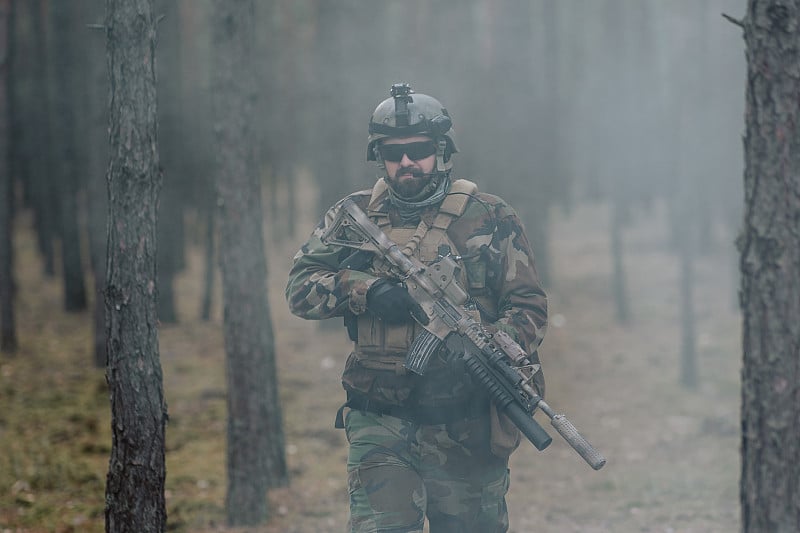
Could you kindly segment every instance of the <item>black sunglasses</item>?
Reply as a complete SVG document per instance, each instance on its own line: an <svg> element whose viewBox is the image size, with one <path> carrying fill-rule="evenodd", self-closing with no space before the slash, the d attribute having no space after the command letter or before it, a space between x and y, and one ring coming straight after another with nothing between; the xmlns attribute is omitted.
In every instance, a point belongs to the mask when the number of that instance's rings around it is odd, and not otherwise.
<svg viewBox="0 0 800 533"><path fill-rule="evenodd" d="M381 144L378 149L383 160L391 162L398 162L402 160L404 154L414 161L418 161L426 158L436 153L436 145L431 141L424 141L420 142L415 142L404 144Z"/></svg>

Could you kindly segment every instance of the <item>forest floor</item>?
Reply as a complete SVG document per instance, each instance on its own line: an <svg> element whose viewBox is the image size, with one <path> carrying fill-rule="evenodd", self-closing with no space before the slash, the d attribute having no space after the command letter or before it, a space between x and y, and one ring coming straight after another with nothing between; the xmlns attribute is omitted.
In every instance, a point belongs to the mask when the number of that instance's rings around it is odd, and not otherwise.
<svg viewBox="0 0 800 533"><path fill-rule="evenodd" d="M641 216L626 233L628 286L633 319L625 326L616 323L611 299L606 206L578 206L570 215L555 212L552 222L553 283L549 289L551 325L541 353L550 405L566 414L609 461L602 470L594 472L552 431L554 444L540 453L525 441L511 459L512 482L508 498L512 533L729 533L738 531L740 318L735 306L730 256L722 246L697 258L695 295L698 385L693 391L678 386L681 342L678 261L667 249L668 236L660 209ZM291 486L269 492L271 521L259 529L224 528L225 458L225 381L219 305L210 322L200 321L201 250L191 247L189 267L177 282L180 324L161 326L159 346L170 419L167 431L167 498L169 531L200 533L316 533L345 531L348 511L345 470L346 444L343 433L333 428L334 413L344 399L338 378L349 347L341 328L327 329L289 315L282 295L289 261L308 227L294 241L270 247L269 296L273 315ZM28 215L22 213L16 240L17 316L21 348L15 357L0 356L0 533L103 532L104 486L110 448L110 413L104 370L92 368L90 314L63 314L59 283L42 277Z"/></svg>

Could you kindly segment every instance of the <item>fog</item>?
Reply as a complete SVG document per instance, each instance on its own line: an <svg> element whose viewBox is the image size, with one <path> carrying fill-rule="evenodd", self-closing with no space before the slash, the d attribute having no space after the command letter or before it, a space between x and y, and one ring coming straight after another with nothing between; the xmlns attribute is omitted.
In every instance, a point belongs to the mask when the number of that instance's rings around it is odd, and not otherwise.
<svg viewBox="0 0 800 533"><path fill-rule="evenodd" d="M548 211L588 200L608 200L624 213L657 200L670 206L676 234L697 234L707 242L716 226L727 233L720 237L730 243L737 230L741 200L744 55L740 30L720 15L743 13L744 1L667 2L623 0L593 1L571 0L558 2L477 1L471 2L379 2L295 3L274 9L270 40L278 56L265 71L271 79L263 94L273 144L292 147L267 160L281 172L307 164L322 190L320 210L352 189L370 186L379 171L364 161L366 128L371 111L387 95L390 84L403 81L443 102L453 117L458 147L455 174L478 182L483 189L511 199L527 224L544 277L548 280Z"/></svg>
<svg viewBox="0 0 800 533"><path fill-rule="evenodd" d="M307 368L340 369L346 354L319 351L343 334L340 321L320 326L290 316L280 295L292 255L326 207L352 191L371 187L383 171L365 160L369 115L398 82L441 100L452 116L457 146L453 174L509 201L524 221L551 306L551 328L543 347L543 365L554 407L569 409L572 420L611 460L597 478L574 456L550 452L555 461L542 465L532 449L518 454L514 483L530 489L552 513L542 531L646 531L701 530L735 510L738 494L735 486L739 349L736 240L742 216L745 55L741 29L721 15L743 16L745 0L256 0L257 37L255 138L263 188L270 296L284 397ZM31 207L46 276L56 275L53 246L59 223L44 216L65 192L52 184L77 168L78 212L74 217L89 236L93 263L103 264L107 86L102 0L70 2L71 55L57 54L54 20L42 19L35 2L17 2L12 98L22 207ZM220 325L219 287L214 287L214 125L211 111L211 0L159 0L158 77L159 149L163 180L159 217L159 313L167 354L181 327L198 319L199 300L204 300L203 318ZM326 390L311 407L287 402L287 444L297 463L338 459L343 436L326 437L334 450L308 457L297 425L314 407L332 413L344 397L333 371L312 383ZM535 523L524 507L524 491L511 489L512 521L524 532ZM315 489L314 472L298 470L293 486ZM331 530L341 530L342 510L335 499L330 523ZM563 502L559 497L589 503L584 517ZM541 467L553 486L530 482ZM67 116L74 116L70 128L47 128ZM72 148L53 137L57 134L82 141ZM661 511L661 500L689 510ZM67 58L73 68L57 69L52 65ZM169 355L164 388L170 396ZM202 367L187 357L183 370ZM691 492L699 484L714 496ZM697 479L705 469L711 477L704 483ZM322 531L319 521L304 531Z"/></svg>
<svg viewBox="0 0 800 533"><path fill-rule="evenodd" d="M724 242L734 241L741 207L744 55L740 29L723 18L722 13L740 17L746 3L732 0L658 2L654 0L472 1L357 1L319 2L300 0L257 4L260 64L254 65L262 81L258 90L260 149L265 181L275 192L280 185L292 187L298 172L309 172L320 193L318 213L349 191L370 186L380 171L365 161L367 125L372 110L387 96L392 83L405 82L443 102L452 116L459 151L453 174L478 182L482 189L510 199L527 224L544 279L549 279L548 244L549 211L587 200L611 201L626 224L630 211L654 201L668 204L676 233L698 235L706 246L717 227ZM159 82L163 164L167 195L172 180L190 187L211 169L209 124L208 2L180 2L170 5L161 24ZM271 204L275 228L291 229L295 196ZM289 213L278 213L288 203Z"/></svg>
<svg viewBox="0 0 800 533"><path fill-rule="evenodd" d="M730 245L738 230L741 206L744 55L741 30L721 15L742 16L744 1L567 0L557 1L467 0L430 2L407 0L321 2L312 0L256 2L257 44L256 141L274 238L295 237L296 206L310 201L297 193L298 174L308 177L319 193L316 214L351 190L370 186L381 171L365 160L367 127L371 111L388 95L391 84L403 81L443 102L453 118L457 146L454 174L477 182L483 190L509 198L526 223L545 279L549 280L549 222L553 209L567 210L583 202L604 201L612 205L619 227L635 223L636 211L657 203L667 205L677 246L680 235L696 237L698 250L715 238ZM86 168L76 185L92 190L107 157L100 140L105 127L106 88L102 1L84 0L58 12L63 19L42 21L31 3L21 3L16 13L14 95L23 166L28 165L34 190L42 170L35 166L37 147L46 146L50 173L65 175L64 166ZM169 244L181 241L184 211L208 212L214 162L210 64L210 1L159 2L158 86L160 159L165 178L160 219ZM71 148L65 141L46 142L33 110L51 111L52 135L90 141ZM160 256L161 269L178 272L183 262ZM72 117L66 129L56 117ZM56 69L63 61L75 62L71 67Z"/></svg>

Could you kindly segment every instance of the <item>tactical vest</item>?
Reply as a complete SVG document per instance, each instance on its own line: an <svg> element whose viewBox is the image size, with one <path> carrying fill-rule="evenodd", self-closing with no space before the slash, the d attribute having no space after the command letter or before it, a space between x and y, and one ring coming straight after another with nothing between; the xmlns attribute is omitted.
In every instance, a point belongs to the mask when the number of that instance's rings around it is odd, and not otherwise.
<svg viewBox="0 0 800 533"><path fill-rule="evenodd" d="M347 361L341 381L348 393L348 402L337 413L336 427L344 427L342 415L345 406L403 417L422 423L445 423L444 420L424 422L426 418L438 418L444 413L449 417L463 416L469 418L487 415L488 444L492 454L505 459L520 445L520 432L509 419L491 404L485 392L475 384L458 357L448 362L440 353L432 357L424 376L413 374L403 367L407 352L422 327L412 322L402 325L387 325L367 312L357 317L358 334L354 349ZM471 195L478 191L474 183L456 179L429 227L424 218L416 228L393 227L388 214L377 210L387 194L385 181L380 180L373 189L367 211L368 215L407 255L416 257L426 265L438 260L441 245L448 246L452 253L462 256L459 282L468 292L480 309L474 311L476 319L491 322L497 320L497 298L488 287L486 258L479 253L458 249L446 233L450 224L463 215ZM532 379L543 396L545 383L539 370ZM397 406L405 415L396 412L392 406ZM539 363L535 353L531 357L534 363ZM377 273L382 265L372 264Z"/></svg>
<svg viewBox="0 0 800 533"><path fill-rule="evenodd" d="M374 210L376 206L387 191L385 181L381 180L374 187L367 214L388 236L394 242L401 246L404 254L417 258L427 265L438 259L440 247L445 246L455 254L460 253L447 234L448 226L463 213L470 197L465 194L453 194L462 192L472 194L478 190L474 183L464 180L456 180L451 186L450 192L443 201L431 227L422 219L417 227L392 227L388 214ZM414 338L421 330L421 326L413 322L397 325L388 325L376 318L370 313L364 313L358 317L358 339L354 350L365 365L385 369L395 369L396 365L401 365ZM459 282L462 287L469 286L465 271L461 269ZM380 259L375 269L380 269Z"/></svg>
<svg viewBox="0 0 800 533"><path fill-rule="evenodd" d="M414 387L423 387L428 401L439 402L458 401L475 393L469 389L470 379L443 367L445 361L432 357L425 380L415 380L419 376L409 375L402 364L415 337L423 328L414 322L397 325L388 325L368 312L358 316L358 337L342 378L345 388L379 401L402 405ZM447 234L448 226L463 214L471 195L477 193L477 185L466 180L455 180L430 226L422 219L417 227L393 227L387 213L376 210L387 194L385 181L379 180L373 189L366 213L407 255L416 257L427 265L438 259L441 246L448 246L454 255L461 253ZM467 272L468 268L461 268L459 282L465 288L471 287ZM372 266L378 272L381 266L378 259Z"/></svg>

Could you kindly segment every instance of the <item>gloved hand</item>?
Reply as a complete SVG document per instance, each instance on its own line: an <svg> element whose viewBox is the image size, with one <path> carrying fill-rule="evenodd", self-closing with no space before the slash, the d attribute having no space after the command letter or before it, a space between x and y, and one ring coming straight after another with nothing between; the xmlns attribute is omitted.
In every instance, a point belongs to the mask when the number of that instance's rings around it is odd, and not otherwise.
<svg viewBox="0 0 800 533"><path fill-rule="evenodd" d="M367 303L367 309L379 318L388 324L401 324L415 319L425 326L430 322L422 308L409 294L406 288L394 280L380 279L371 286L366 295Z"/></svg>

